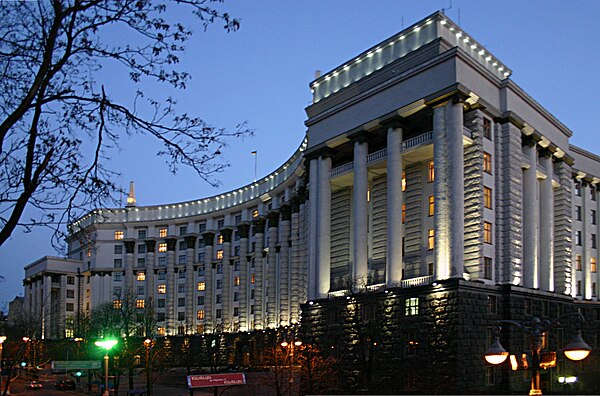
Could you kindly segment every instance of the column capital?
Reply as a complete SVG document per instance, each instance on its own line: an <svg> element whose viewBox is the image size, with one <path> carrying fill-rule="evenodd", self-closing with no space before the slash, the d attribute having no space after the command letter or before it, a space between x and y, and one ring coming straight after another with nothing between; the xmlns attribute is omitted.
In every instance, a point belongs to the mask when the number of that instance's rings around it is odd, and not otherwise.
<svg viewBox="0 0 600 396"><path fill-rule="evenodd" d="M156 240L152 239L149 239L144 241L146 245L146 251L149 253L153 253L155 252Z"/></svg>
<svg viewBox="0 0 600 396"><path fill-rule="evenodd" d="M277 210L272 210L267 213L267 217L269 225L269 228L278 226L279 218L279 211Z"/></svg>
<svg viewBox="0 0 600 396"><path fill-rule="evenodd" d="M318 147L311 150L311 151L304 154L304 158L309 161L313 160L314 159L318 159L319 157L328 158L329 158L335 155L337 151L334 149L327 146L321 146L323 147Z"/></svg>
<svg viewBox="0 0 600 396"><path fill-rule="evenodd" d="M264 234L265 225L266 223L266 219L262 216L258 216L260 217L256 218L252 221L253 223L253 235L260 234Z"/></svg>
<svg viewBox="0 0 600 396"><path fill-rule="evenodd" d="M521 145L523 146L527 146L532 147L536 146L537 142L535 138L531 135L522 135L521 140Z"/></svg>
<svg viewBox="0 0 600 396"><path fill-rule="evenodd" d="M135 253L134 252L135 244L135 240L131 239L132 240L124 240L124 242L126 253L131 254Z"/></svg>
<svg viewBox="0 0 600 396"><path fill-rule="evenodd" d="M236 225L237 231L241 239L242 238L248 238L249 234L250 224L247 222L241 222Z"/></svg>
<svg viewBox="0 0 600 396"><path fill-rule="evenodd" d="M354 143L364 143L369 141L372 136L372 134L367 131L363 129L359 130L351 133L347 136L353 144Z"/></svg>
<svg viewBox="0 0 600 396"><path fill-rule="evenodd" d="M394 115L394 116L384 121L380 122L381 126L387 130L391 128L394 129L401 128L405 128L408 124L408 120L405 118L398 115Z"/></svg>
<svg viewBox="0 0 600 396"><path fill-rule="evenodd" d="M174 251L176 250L177 238L173 237L169 237L165 239L165 240L167 244L167 251Z"/></svg>
<svg viewBox="0 0 600 396"><path fill-rule="evenodd" d="M284 203L286 204L282 204L279 209L280 211L281 220L283 221L287 221L291 220L291 213L292 209L289 203Z"/></svg>
<svg viewBox="0 0 600 396"><path fill-rule="evenodd" d="M184 237L187 249L194 249L197 238L198 237L194 234L189 234Z"/></svg>
<svg viewBox="0 0 600 396"><path fill-rule="evenodd" d="M232 227L228 226L226 226L220 229L220 233L223 237L223 242L228 242L230 243L232 239L232 234L233 230Z"/></svg>
<svg viewBox="0 0 600 396"><path fill-rule="evenodd" d="M211 231L206 231L202 233L202 235L205 247L206 246L213 246L214 244L214 239L215 233Z"/></svg>

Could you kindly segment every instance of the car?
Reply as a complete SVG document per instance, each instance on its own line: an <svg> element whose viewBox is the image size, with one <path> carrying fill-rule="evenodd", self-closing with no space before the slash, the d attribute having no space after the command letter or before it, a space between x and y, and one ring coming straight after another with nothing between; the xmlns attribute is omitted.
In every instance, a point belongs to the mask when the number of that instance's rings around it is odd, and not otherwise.
<svg viewBox="0 0 600 396"><path fill-rule="evenodd" d="M59 381L55 384L55 388L58 390L76 390L76 385L75 381L67 379L64 379Z"/></svg>
<svg viewBox="0 0 600 396"><path fill-rule="evenodd" d="M41 383L37 381L31 381L30 383L29 381L28 387L29 389L38 390L43 388L41 387L43 387Z"/></svg>

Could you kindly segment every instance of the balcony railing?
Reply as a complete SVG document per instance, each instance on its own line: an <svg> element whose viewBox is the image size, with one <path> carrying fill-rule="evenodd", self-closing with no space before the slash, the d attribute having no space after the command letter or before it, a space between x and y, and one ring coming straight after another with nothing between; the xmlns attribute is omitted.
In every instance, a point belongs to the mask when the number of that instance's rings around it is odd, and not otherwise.
<svg viewBox="0 0 600 396"><path fill-rule="evenodd" d="M431 284L433 279L433 276L429 275L430 276L425 276L407 279L401 281L400 286L402 288L409 288L418 286L422 286Z"/></svg>
<svg viewBox="0 0 600 396"><path fill-rule="evenodd" d="M433 140L433 133L434 132L430 131L423 134L417 136L413 138L406 140L402 142L402 149L403 151L428 143Z"/></svg>
<svg viewBox="0 0 600 396"><path fill-rule="evenodd" d="M432 284L433 280L433 276L429 275L425 276L402 280L399 285L399 287L404 289L409 288L420 286L424 286ZM328 298L333 298L346 296L351 294L350 290L342 289L337 289L339 290L332 291L328 293ZM385 283L377 283L375 284L369 285L365 288L367 292L373 292L385 289ZM341 285L341 283L333 281L332 286L334 284Z"/></svg>

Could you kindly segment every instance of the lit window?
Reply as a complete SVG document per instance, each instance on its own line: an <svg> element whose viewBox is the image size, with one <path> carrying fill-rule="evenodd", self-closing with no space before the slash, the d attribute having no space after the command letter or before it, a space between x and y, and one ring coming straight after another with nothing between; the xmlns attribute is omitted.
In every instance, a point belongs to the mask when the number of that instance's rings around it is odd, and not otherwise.
<svg viewBox="0 0 600 396"><path fill-rule="evenodd" d="M136 308L140 309L145 307L145 300L141 299L137 299L136 302Z"/></svg>
<svg viewBox="0 0 600 396"><path fill-rule="evenodd" d="M158 327L157 330L158 335L164 336L166 333L165 327Z"/></svg>
<svg viewBox="0 0 600 396"><path fill-rule="evenodd" d="M433 216L434 214L434 196L432 195L430 195L428 201L429 201L428 214L429 216Z"/></svg>
<svg viewBox="0 0 600 396"><path fill-rule="evenodd" d="M404 171L402 174L402 184L401 182L402 187L402 191L406 191L406 174Z"/></svg>
<svg viewBox="0 0 600 396"><path fill-rule="evenodd" d="M91 257L92 253L91 248L88 248L87 251L87 257Z"/></svg>
<svg viewBox="0 0 600 396"><path fill-rule="evenodd" d="M591 258L590 261L590 266L592 274L597 272L597 259L595 258Z"/></svg>
<svg viewBox="0 0 600 396"><path fill-rule="evenodd" d="M487 174L492 174L492 158L490 153L484 152L484 159L483 166L484 172L489 173Z"/></svg>
<svg viewBox="0 0 600 396"><path fill-rule="evenodd" d="M122 231L115 231L114 234L114 239L117 240L122 240L124 237L124 232Z"/></svg>
<svg viewBox="0 0 600 396"><path fill-rule="evenodd" d="M197 319L199 320L203 320L205 316L204 311L205 310L198 310L197 313Z"/></svg>
<svg viewBox="0 0 600 396"><path fill-rule="evenodd" d="M577 255L576 258L576 270L578 271L582 271L582 257L581 255Z"/></svg>
<svg viewBox="0 0 600 396"><path fill-rule="evenodd" d="M483 118L483 136L487 139L491 140L492 139L491 128L491 121L488 119L487 118Z"/></svg>
<svg viewBox="0 0 600 396"><path fill-rule="evenodd" d="M254 209L252 212L252 216L253 218L257 218L259 216L259 212L258 209Z"/></svg>
<svg viewBox="0 0 600 396"><path fill-rule="evenodd" d="M204 325L200 324L197 325L197 330L196 330L198 334L202 334L204 331Z"/></svg>
<svg viewBox="0 0 600 396"><path fill-rule="evenodd" d="M492 189L488 187L484 187L484 207L490 209L492 208Z"/></svg>
<svg viewBox="0 0 600 396"><path fill-rule="evenodd" d="M429 229L428 232L428 248L429 250L433 250L435 246L434 230L433 229Z"/></svg>
<svg viewBox="0 0 600 396"><path fill-rule="evenodd" d="M255 273L251 274L251 283L255 283L255 274L253 274Z"/></svg>
<svg viewBox="0 0 600 396"><path fill-rule="evenodd" d="M367 202L370 202L371 200L371 191L369 187L367 190Z"/></svg>
<svg viewBox="0 0 600 396"><path fill-rule="evenodd" d="M484 222L484 242L490 244L492 243L492 224L489 222Z"/></svg>
<svg viewBox="0 0 600 396"><path fill-rule="evenodd" d="M492 279L492 258L488 257L484 257L484 279Z"/></svg>
<svg viewBox="0 0 600 396"><path fill-rule="evenodd" d="M406 221L406 204L403 203L402 206L402 223L405 223Z"/></svg>
<svg viewBox="0 0 600 396"><path fill-rule="evenodd" d="M143 272L138 272L137 275L137 280L140 281L145 281L145 273Z"/></svg>
<svg viewBox="0 0 600 396"><path fill-rule="evenodd" d="M205 282L198 282L197 286L197 290L200 291L204 291L205 289Z"/></svg>
<svg viewBox="0 0 600 396"><path fill-rule="evenodd" d="M217 244L221 245L222 243L223 245L224 240L224 236L221 234L220 234L217 239Z"/></svg>
<svg viewBox="0 0 600 396"><path fill-rule="evenodd" d="M409 298L405 300L405 315L408 316L418 315L419 313L419 298Z"/></svg>
<svg viewBox="0 0 600 396"><path fill-rule="evenodd" d="M160 229L159 230L159 237L161 238L165 238L167 235L167 228L162 228Z"/></svg>
<svg viewBox="0 0 600 396"><path fill-rule="evenodd" d="M165 284L161 284L159 285L158 286L158 294L165 294L166 292L166 286Z"/></svg>
<svg viewBox="0 0 600 396"><path fill-rule="evenodd" d="M431 161L428 164L428 182L432 182L435 180L434 163L435 162Z"/></svg>
<svg viewBox="0 0 600 396"><path fill-rule="evenodd" d="M222 249L218 250L217 249L216 255L216 259L218 260L222 260L224 255Z"/></svg>
<svg viewBox="0 0 600 396"><path fill-rule="evenodd" d="M240 280L239 276L235 276L234 279L234 286L239 286L240 282Z"/></svg>
<svg viewBox="0 0 600 396"><path fill-rule="evenodd" d="M160 252L166 252L167 250L167 243L159 243L158 250Z"/></svg>
<svg viewBox="0 0 600 396"><path fill-rule="evenodd" d="M117 300L113 300L113 308L116 309L121 309L122 305L122 301L119 299L115 299Z"/></svg>

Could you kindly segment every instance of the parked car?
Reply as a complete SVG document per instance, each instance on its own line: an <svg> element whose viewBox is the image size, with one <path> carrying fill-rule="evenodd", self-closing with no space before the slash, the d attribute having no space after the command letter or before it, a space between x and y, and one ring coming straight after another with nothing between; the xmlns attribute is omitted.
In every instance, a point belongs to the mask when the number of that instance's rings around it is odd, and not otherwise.
<svg viewBox="0 0 600 396"><path fill-rule="evenodd" d="M76 390L76 385L75 381L67 379L64 379L59 381L55 384L55 388L58 390Z"/></svg>
<svg viewBox="0 0 600 396"><path fill-rule="evenodd" d="M30 383L29 381L28 387L29 389L36 390L42 389L42 384L40 382L36 381L31 381Z"/></svg>

